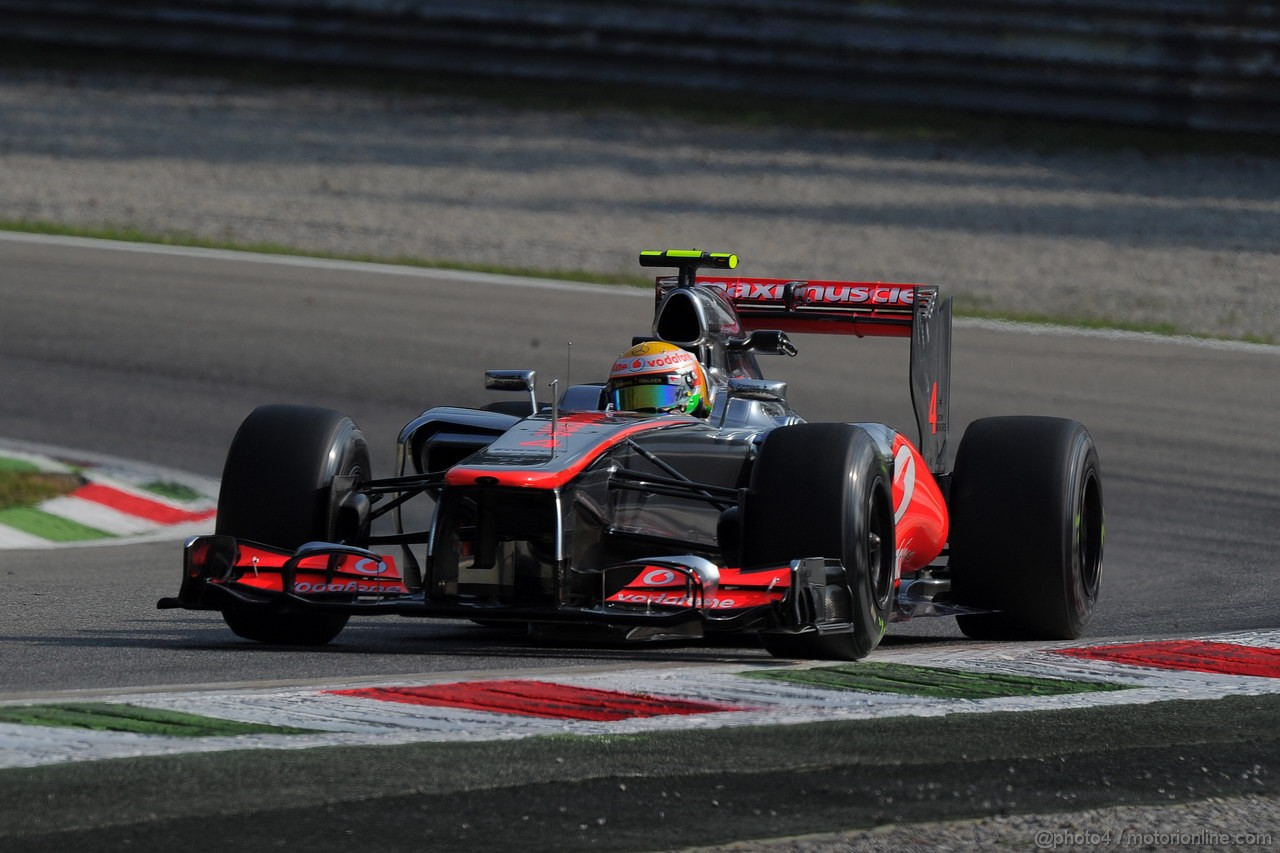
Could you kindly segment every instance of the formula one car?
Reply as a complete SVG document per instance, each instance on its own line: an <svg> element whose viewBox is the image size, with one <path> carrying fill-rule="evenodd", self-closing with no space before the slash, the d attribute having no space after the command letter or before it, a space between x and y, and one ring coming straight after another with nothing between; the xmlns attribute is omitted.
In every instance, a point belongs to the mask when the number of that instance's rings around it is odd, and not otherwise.
<svg viewBox="0 0 1280 853"><path fill-rule="evenodd" d="M366 439L350 418L324 408L260 406L245 419L230 447L221 484L215 533L186 542L180 594L159 601L160 608L216 609L240 637L273 644L323 644L336 637L352 614L439 617L526 626L533 632L586 624L631 640L692 639L716 632L753 632L772 655L857 660L877 647L889 621L927 615L955 616L969 637L1076 638L1089 620L1098 595L1103 547L1103 500L1098 458L1089 431L1075 421L1043 417L993 417L970 424L948 471L951 304L934 286L738 277L734 255L696 251L642 252L640 264L677 270L657 279L654 324L613 367L608 382L570 386L547 406L537 403L532 370L487 370L486 387L529 395L479 408L436 407L411 420L398 435L396 477L374 478ZM907 338L918 443L879 423L807 423L788 405L786 383L764 378L757 357L796 354L791 333ZM405 507L420 497L429 504L429 526L407 531Z"/></svg>

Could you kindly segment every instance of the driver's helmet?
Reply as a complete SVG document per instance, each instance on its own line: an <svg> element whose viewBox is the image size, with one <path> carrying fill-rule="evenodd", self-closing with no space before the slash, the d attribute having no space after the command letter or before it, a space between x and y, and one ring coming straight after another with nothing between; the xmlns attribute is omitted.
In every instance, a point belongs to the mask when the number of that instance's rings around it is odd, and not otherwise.
<svg viewBox="0 0 1280 853"><path fill-rule="evenodd" d="M634 346L618 356L613 365L607 386L608 399L615 410L651 413L666 413L687 414L703 417L710 411L709 385L703 368L694 355L679 347L665 342L651 341Z"/></svg>

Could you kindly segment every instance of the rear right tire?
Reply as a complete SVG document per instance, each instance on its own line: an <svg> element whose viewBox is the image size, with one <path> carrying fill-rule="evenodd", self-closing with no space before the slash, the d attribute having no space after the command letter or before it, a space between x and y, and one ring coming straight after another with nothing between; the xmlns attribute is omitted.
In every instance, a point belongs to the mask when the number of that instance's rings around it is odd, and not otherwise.
<svg viewBox="0 0 1280 853"><path fill-rule="evenodd" d="M1100 588L1104 522L1100 468L1094 442L1085 427L1076 421L1043 417L999 417L980 420L968 426L958 450L951 488L950 562L953 592L958 603L1001 612L958 616L958 625L967 636L979 639L1076 639L1092 617Z"/></svg>

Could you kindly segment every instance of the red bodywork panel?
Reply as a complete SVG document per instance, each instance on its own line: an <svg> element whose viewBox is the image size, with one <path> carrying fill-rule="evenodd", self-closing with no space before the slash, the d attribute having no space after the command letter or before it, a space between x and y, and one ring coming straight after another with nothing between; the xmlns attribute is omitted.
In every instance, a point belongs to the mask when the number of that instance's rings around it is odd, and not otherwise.
<svg viewBox="0 0 1280 853"><path fill-rule="evenodd" d="M895 534L900 573L913 573L933 562L940 554L947 541L949 530L949 514L943 495L919 452L908 439L898 433L893 446L894 463L893 500L895 515Z"/></svg>

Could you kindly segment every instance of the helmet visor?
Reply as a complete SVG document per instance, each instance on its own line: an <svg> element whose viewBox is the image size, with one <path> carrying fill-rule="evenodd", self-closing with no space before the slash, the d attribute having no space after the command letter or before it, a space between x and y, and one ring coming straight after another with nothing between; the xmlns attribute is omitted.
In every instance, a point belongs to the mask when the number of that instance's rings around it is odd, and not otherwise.
<svg viewBox="0 0 1280 853"><path fill-rule="evenodd" d="M656 381L645 382L612 388L610 399L615 409L622 411L638 411L670 412L683 409L687 403L688 393L683 384L669 384L665 376Z"/></svg>

